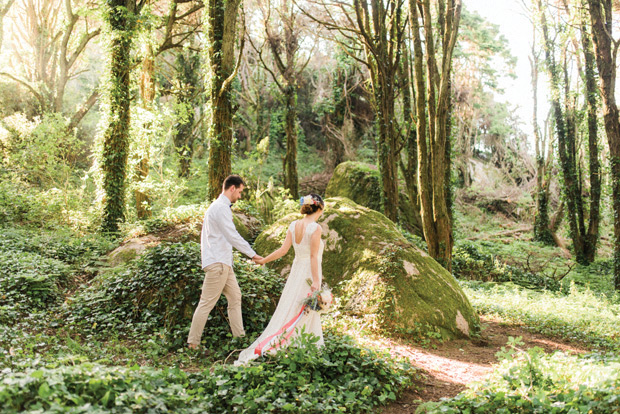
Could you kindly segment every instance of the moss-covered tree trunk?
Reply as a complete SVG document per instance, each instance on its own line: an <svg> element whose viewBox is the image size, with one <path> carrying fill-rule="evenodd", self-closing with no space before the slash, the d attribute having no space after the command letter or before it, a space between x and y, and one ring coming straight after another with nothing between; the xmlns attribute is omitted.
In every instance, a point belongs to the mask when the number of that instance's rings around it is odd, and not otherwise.
<svg viewBox="0 0 620 414"><path fill-rule="evenodd" d="M437 7L438 17L435 25L429 0L418 2L410 0L409 7L414 49L414 62L418 155L418 186L421 203L421 212L424 234L430 255L450 270L453 242L451 208L450 171L451 166L450 149L450 110L451 106L450 85L452 58L459 27L461 12L461 2L457 0L449 0L439 1ZM436 44L442 49L440 54L435 49L435 37L440 40ZM425 39L425 51L422 46L422 38ZM438 66L438 56L441 60Z"/></svg>
<svg viewBox="0 0 620 414"><path fill-rule="evenodd" d="M532 124L534 131L537 180L536 187L536 210L534 220L534 239L548 245L554 245L554 237L550 227L549 218L549 208L548 204L549 196L549 180L547 166L552 154L550 150L545 156L546 143L545 141L546 133L542 135L538 123L538 87L539 65L539 57L534 40L530 57L532 90L533 96L532 119Z"/></svg>
<svg viewBox="0 0 620 414"><path fill-rule="evenodd" d="M555 123L558 146L558 152L563 178L563 189L571 237L577 262L586 265L590 263L594 258L598 236L599 219L600 185L598 159L598 153L596 149L590 156L590 172L595 174L595 180L591 184L593 194L590 205L590 221L586 230L584 202L581 189L582 178L578 163L578 153L576 115L574 105L570 96L568 72L565 64L563 69L557 62L546 16L546 12L541 0L536 0L540 27L542 28L546 66L550 80L552 113ZM586 59L586 90L586 96L589 117L588 121L589 131L595 135L589 138L590 144L596 146L596 131L591 130L593 120L596 124L596 97L591 94L590 87L594 73L591 61L587 62L587 53L585 49ZM589 36L586 31L582 36Z"/></svg>
<svg viewBox="0 0 620 414"><path fill-rule="evenodd" d="M103 187L105 194L102 227L104 231L117 232L119 223L124 219L125 187L126 171L129 143L130 111L130 80L132 40L136 7L135 2L128 0L109 0L106 19L110 27L110 34L111 38L109 72L110 82L109 89L109 124L104 134L104 143L101 164L103 172Z"/></svg>
<svg viewBox="0 0 620 414"><path fill-rule="evenodd" d="M610 153L610 161L614 219L614 285L616 290L620 291L620 116L615 96L617 50L613 36L612 0L588 0L589 10L594 38L596 57L600 81L600 89L604 112L604 122Z"/></svg>
<svg viewBox="0 0 620 414"><path fill-rule="evenodd" d="M298 145L297 124L297 97L298 79L300 78L305 65L298 62L299 38L301 29L297 19L297 15L292 2L288 0L283 0L272 14L278 16L279 20L274 23L270 6L266 6L269 11L265 19L265 34L277 71L283 81L279 81L278 77L266 64L265 66L271 74L283 97L283 102L285 106L285 119L286 153L282 160L283 164L283 175L284 187L288 189L292 198L297 199L299 183L297 164L297 149Z"/></svg>
<svg viewBox="0 0 620 414"><path fill-rule="evenodd" d="M297 101L296 84L294 80L292 84L288 84L285 88L286 113L285 118L285 129L287 146L286 147L286 153L283 161L284 183L284 187L288 189L293 199L298 199L298 194L299 182L297 168Z"/></svg>
<svg viewBox="0 0 620 414"><path fill-rule="evenodd" d="M233 125L232 120L234 112L231 99L230 86L236 74L235 59L235 49L236 29L240 0L207 0L204 18L206 44L205 57L206 85L206 96L208 103L209 119L208 139L209 145L209 182L208 197L211 201L219 195L224 179L231 174L231 168Z"/></svg>
<svg viewBox="0 0 620 414"><path fill-rule="evenodd" d="M598 121L597 117L598 105L597 106L598 95L596 74L595 59L592 43L592 34L588 27L584 2L584 8L581 12L581 36L584 58L585 71L583 73L585 84L585 88L587 107L588 145L590 193L589 220L588 230L585 236L586 242L584 254L587 261L591 263L595 260L596 251L599 237L600 217L601 182L601 174L598 145Z"/></svg>
<svg viewBox="0 0 620 414"><path fill-rule="evenodd" d="M398 200L401 207L403 202L407 201L412 205L414 214L412 218L415 220L414 226L421 230L423 227L420 211L420 205L418 201L417 174L418 165L417 154L417 135L413 119L413 112L412 77L410 61L409 50L405 45L402 58L402 65L399 71L399 79L400 83L399 88L402 92L403 102L403 127L405 138L403 145L405 149L405 156L399 158L400 169L404 178L407 194L409 200Z"/></svg>
<svg viewBox="0 0 620 414"><path fill-rule="evenodd" d="M362 39L366 58L365 62L369 70L372 83L373 105L375 111L378 131L377 135L378 163L381 174L382 190L385 215L394 222L398 222L398 162L400 145L398 133L394 126L396 78L399 70L403 44L405 22L400 5L394 0L387 1L371 0L370 2L359 0L354 0L357 28Z"/></svg>
<svg viewBox="0 0 620 414"><path fill-rule="evenodd" d="M142 62L140 81L140 95L143 108L147 110L153 110L153 103L155 99L155 83L154 79L155 69L155 57L152 47L149 45L146 49L145 57ZM141 157L136 164L134 175L134 181L139 183L145 180L148 175L150 164L148 154L149 142L140 146L147 149L137 156ZM137 216L141 220L151 216L150 199L147 195L137 188L134 192ZM144 125L144 128L149 128L151 125Z"/></svg>
<svg viewBox="0 0 620 414"><path fill-rule="evenodd" d="M193 130L195 118L194 105L197 104L199 87L199 78L198 74L199 70L200 60L198 55L190 50L181 52L177 57L176 63L178 88L178 93L176 94L177 104L175 107L175 115L176 119L173 137L175 147L179 160L178 176L184 178L189 177L194 148L194 142L195 138Z"/></svg>
<svg viewBox="0 0 620 414"><path fill-rule="evenodd" d="M399 205L398 188L398 172L397 168L398 152L398 136L395 130L394 125L395 88L394 79L387 78L381 73L375 73L375 78L373 87L374 91L375 104L377 108L378 136L378 140L377 144L378 150L379 169L381 173L381 179L384 205L383 210L385 215L394 222L398 222L398 209Z"/></svg>

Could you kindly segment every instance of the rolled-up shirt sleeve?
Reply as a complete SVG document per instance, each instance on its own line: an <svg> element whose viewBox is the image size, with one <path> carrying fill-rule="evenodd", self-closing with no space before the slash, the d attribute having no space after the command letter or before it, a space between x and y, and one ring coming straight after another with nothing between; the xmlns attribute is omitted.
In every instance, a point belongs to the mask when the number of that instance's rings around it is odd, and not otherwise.
<svg viewBox="0 0 620 414"><path fill-rule="evenodd" d="M216 222L222 234L231 245L239 251L251 258L255 256L256 252L252 249L250 245L238 232L234 224L232 212L229 207L223 205L223 208L218 209L218 215L220 216Z"/></svg>

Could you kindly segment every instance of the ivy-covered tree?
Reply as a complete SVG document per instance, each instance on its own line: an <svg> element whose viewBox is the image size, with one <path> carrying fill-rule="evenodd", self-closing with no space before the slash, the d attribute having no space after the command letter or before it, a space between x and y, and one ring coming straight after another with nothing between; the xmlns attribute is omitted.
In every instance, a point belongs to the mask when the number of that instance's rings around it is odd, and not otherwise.
<svg viewBox="0 0 620 414"><path fill-rule="evenodd" d="M124 220L125 190L125 183L129 145L130 111L131 94L130 90L131 54L133 37L135 33L137 16L142 6L134 0L109 0L106 4L105 17L108 27L110 40L109 49L109 123L105 131L101 163L103 174L104 206L102 227L104 231L117 232L119 223Z"/></svg>
<svg viewBox="0 0 620 414"><path fill-rule="evenodd" d="M205 50L206 96L208 103L208 116L209 168L209 181L208 197L211 201L219 195L223 181L231 172L231 164L233 133L233 116L234 112L231 95L231 85L238 71L239 61L235 62L235 41L237 37L237 19L241 0L207 0L204 18L204 27L206 46Z"/></svg>
<svg viewBox="0 0 620 414"><path fill-rule="evenodd" d="M178 54L176 60L176 83L174 91L176 96L175 113L175 122L173 136L175 149L179 158L179 166L178 173L179 177L187 178L189 176L194 147L195 135L194 131L195 123L195 108L200 100L198 95L204 91L201 86L200 69L200 55L191 49L187 49Z"/></svg>
<svg viewBox="0 0 620 414"><path fill-rule="evenodd" d="M613 38L613 9L612 0L587 0L593 33L600 86L600 90L604 111L604 122L610 154L611 179L613 203L614 223L614 285L616 290L620 292L620 116L616 100L615 91L617 68L616 63L619 41Z"/></svg>
<svg viewBox="0 0 620 414"><path fill-rule="evenodd" d="M424 236L427 243L429 254L450 270L453 244L451 202L451 148L450 144L451 132L450 128L451 94L451 77L452 59L459 28L462 4L460 0L439 0L435 2L409 0L409 12L413 42L414 55L413 60L414 69L415 115L417 138L418 172L418 184ZM434 20L431 3L435 6L436 20Z"/></svg>
<svg viewBox="0 0 620 414"><path fill-rule="evenodd" d="M601 189L598 154L596 119L596 92L592 90L595 83L595 75L591 50L588 39L590 35L580 17L575 13L573 8L564 3L564 9L557 9L584 31L579 34L582 38L585 68L585 92L588 120L587 132L589 144L590 200L588 217L585 197L583 195L583 182L579 159L580 150L578 140L579 117L577 103L571 88L571 81L568 71L570 62L567 56L568 45L572 41L569 28L565 26L558 27L550 24L547 15L550 9L540 0L535 0L535 11L542 38L545 60L545 67L549 75L551 94L551 104L557 140L557 148L562 174L563 193L567 208L567 218L576 259L580 264L590 264L595 258L600 218L599 210ZM586 227L586 216L589 222Z"/></svg>

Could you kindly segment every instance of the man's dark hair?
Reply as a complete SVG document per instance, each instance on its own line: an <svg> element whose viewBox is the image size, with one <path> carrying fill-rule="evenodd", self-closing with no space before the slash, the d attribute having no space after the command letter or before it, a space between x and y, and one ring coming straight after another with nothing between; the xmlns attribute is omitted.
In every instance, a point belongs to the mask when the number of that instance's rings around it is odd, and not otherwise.
<svg viewBox="0 0 620 414"><path fill-rule="evenodd" d="M241 185L246 186L246 184L242 178L238 175L234 174L233 175L229 175L224 181L224 190L228 190L231 186L235 186L238 189Z"/></svg>

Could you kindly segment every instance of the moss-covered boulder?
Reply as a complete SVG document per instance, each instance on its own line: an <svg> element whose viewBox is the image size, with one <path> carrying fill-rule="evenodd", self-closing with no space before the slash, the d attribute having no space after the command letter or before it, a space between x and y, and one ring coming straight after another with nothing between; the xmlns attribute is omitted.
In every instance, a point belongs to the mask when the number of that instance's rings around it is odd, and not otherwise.
<svg viewBox="0 0 620 414"><path fill-rule="evenodd" d="M383 212L381 196L382 188L380 173L375 165L358 162L349 161L341 163L337 166L330 180L325 193L326 197L346 197L357 203L376 211ZM404 188L399 189L399 212L401 224L408 230L417 235L422 236L422 228L420 215Z"/></svg>
<svg viewBox="0 0 620 414"><path fill-rule="evenodd" d="M335 294L341 298L345 311L366 318L379 327L394 332L405 334L431 329L439 331L444 338L467 337L478 328L478 319L467 298L453 276L427 254L407 241L392 222L383 215L371 209L361 206L346 198L327 198L325 212L319 221L322 227L325 246L323 261L324 280L335 289ZM256 240L255 248L259 254L266 255L280 246L284 239L288 227L299 215L291 214L278 221L261 233ZM289 271L294 255L292 248L287 255L272 264L283 275Z"/></svg>

